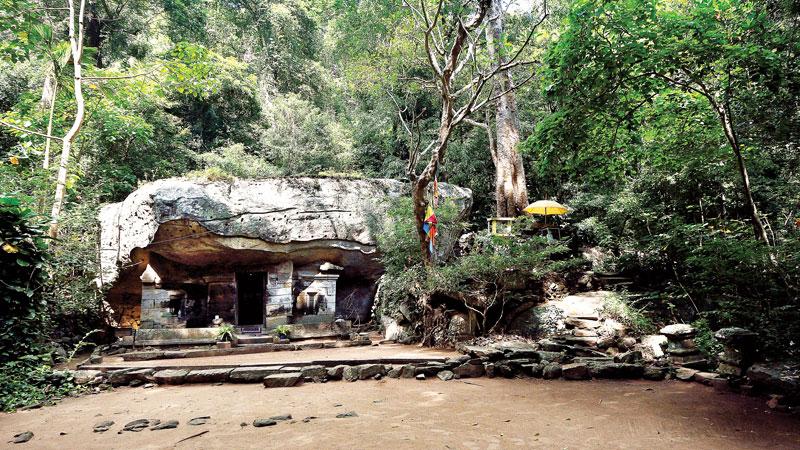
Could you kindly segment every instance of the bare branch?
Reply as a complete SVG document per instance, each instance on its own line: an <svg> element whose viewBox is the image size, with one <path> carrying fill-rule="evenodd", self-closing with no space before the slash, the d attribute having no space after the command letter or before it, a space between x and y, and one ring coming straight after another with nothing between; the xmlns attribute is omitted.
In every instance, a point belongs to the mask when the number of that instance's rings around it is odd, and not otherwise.
<svg viewBox="0 0 800 450"><path fill-rule="evenodd" d="M514 62L527 47L534 34L539 26L546 20L549 15L549 12L547 6L547 0L543 0L543 13L538 22L533 25L526 38L522 45L514 55L508 62L509 64Z"/></svg>
<svg viewBox="0 0 800 450"><path fill-rule="evenodd" d="M63 141L63 138L54 136L17 126L7 122L0 120L0 125L2 125L13 129L27 134L31 134L43 137L49 139L53 139Z"/></svg>
<svg viewBox="0 0 800 450"><path fill-rule="evenodd" d="M95 81L115 80L124 79L130 79L147 76L153 73L162 67L157 67L146 72L135 74L130 75L110 76L85 76L81 78L84 81L88 80Z"/></svg>

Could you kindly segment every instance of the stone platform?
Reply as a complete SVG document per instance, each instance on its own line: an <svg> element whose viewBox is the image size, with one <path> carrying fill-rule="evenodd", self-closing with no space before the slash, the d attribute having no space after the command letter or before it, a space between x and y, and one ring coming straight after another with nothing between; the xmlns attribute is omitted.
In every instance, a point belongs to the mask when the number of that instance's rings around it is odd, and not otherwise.
<svg viewBox="0 0 800 450"><path fill-rule="evenodd" d="M301 351L266 352L234 354L202 357L125 361L121 356L105 357L103 363L84 365L80 369L105 371L114 370L151 368L155 369L178 368L189 368L198 369L202 368L272 366L289 366L322 365L327 367L343 364L354 365L370 363L397 364L444 361L450 358L459 356L457 352L397 344L385 344L383 345L308 349Z"/></svg>

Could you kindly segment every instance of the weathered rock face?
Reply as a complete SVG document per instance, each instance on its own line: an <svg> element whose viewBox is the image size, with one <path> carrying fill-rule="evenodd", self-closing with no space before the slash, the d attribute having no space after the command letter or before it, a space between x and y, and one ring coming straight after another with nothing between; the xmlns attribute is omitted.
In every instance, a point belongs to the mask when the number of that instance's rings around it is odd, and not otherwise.
<svg viewBox="0 0 800 450"><path fill-rule="evenodd" d="M390 199L409 194L408 183L385 179L340 179L276 178L257 180L238 180L231 182L207 182L182 179L165 179L146 184L128 196L124 201L103 207L100 214L101 227L103 283L113 283L119 275L119 267L131 264L132 250L149 248L159 241L157 235L164 225L173 224L159 236L174 241L158 243L158 252L166 257L194 265L216 262L227 250L241 250L252 253L253 257L266 252L282 254L305 252L374 254L376 241L370 230L370 221L384 218ZM471 206L471 190L442 183L440 187L443 197L453 201L466 213ZM180 230L196 234L191 238L181 239ZM368 262L373 258L361 258Z"/></svg>

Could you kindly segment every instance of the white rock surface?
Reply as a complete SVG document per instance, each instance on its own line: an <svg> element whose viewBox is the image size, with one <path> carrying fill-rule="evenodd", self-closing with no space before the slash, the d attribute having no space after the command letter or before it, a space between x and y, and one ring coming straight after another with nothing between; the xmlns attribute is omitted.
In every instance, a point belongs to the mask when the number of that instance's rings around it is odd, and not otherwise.
<svg viewBox="0 0 800 450"><path fill-rule="evenodd" d="M308 249L336 249L356 251L366 254L374 253L376 242L370 226L372 220L384 221L390 199L409 194L409 183L395 180L381 179L283 178L210 182L175 178L145 184L128 196L124 201L104 206L100 212L102 251L102 282L111 284L118 278L120 268L130 264L132 250L146 248L152 244L161 225L170 222L174 224L184 221L199 224L201 232L213 238L226 237L226 241L202 242L206 247L213 246L280 253ZM472 202L470 190L442 183L440 189L444 198L454 201L463 214L468 212Z"/></svg>

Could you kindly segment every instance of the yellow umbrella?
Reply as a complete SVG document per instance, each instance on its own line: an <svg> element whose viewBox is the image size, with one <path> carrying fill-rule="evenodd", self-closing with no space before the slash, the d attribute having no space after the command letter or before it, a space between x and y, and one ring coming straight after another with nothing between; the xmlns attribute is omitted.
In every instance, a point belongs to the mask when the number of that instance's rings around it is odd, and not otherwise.
<svg viewBox="0 0 800 450"><path fill-rule="evenodd" d="M539 200L527 206L523 211L528 214L534 214L547 216L550 215L562 215L568 213L568 208L554 201L548 200Z"/></svg>

